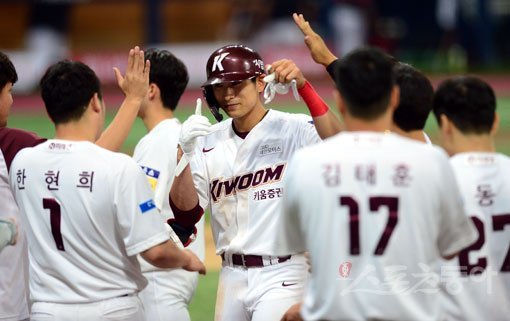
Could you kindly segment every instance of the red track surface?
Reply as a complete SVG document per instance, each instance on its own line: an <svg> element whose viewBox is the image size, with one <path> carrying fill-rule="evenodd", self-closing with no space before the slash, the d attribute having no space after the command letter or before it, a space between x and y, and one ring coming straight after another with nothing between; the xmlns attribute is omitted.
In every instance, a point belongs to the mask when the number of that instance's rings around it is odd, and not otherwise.
<svg viewBox="0 0 510 321"><path fill-rule="evenodd" d="M24 112L44 112L44 106L39 94L35 94L26 96L15 95L12 110L13 113ZM488 76L481 76L484 80L489 82L495 91L498 97L510 97L510 75L499 75L497 76L492 75ZM320 96L324 99L328 101L332 99L333 82L327 79L317 81L312 81ZM124 97L120 92L120 89L110 89L103 94L107 108L117 108L121 103ZM202 98L202 91L199 89L192 89L185 92L181 100L181 105L193 105L197 98ZM436 86L446 77L436 76L429 77L434 85ZM276 98L276 102L280 102L289 100L293 100L293 96L291 94L284 96L280 96Z"/></svg>

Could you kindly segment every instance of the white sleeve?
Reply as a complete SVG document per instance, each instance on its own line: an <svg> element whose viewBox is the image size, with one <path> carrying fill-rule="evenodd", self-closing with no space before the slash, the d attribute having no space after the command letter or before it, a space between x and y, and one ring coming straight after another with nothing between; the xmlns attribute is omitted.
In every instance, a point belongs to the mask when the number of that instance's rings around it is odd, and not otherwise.
<svg viewBox="0 0 510 321"><path fill-rule="evenodd" d="M438 241L438 247L442 256L449 256L457 253L477 240L477 231L469 217L466 213L460 192L452 169L445 155L439 155L440 176L442 184L440 185L441 189L439 192L441 197L440 227Z"/></svg>
<svg viewBox="0 0 510 321"><path fill-rule="evenodd" d="M146 176L154 193L154 198L157 208L161 210L165 208L169 208L168 200L169 194L175 171L177 156L178 132L173 135L168 131L169 135L164 137L154 135L149 137L145 136L145 140L136 146L133 158L145 171ZM169 218L165 216L165 220ZM141 144L144 144L142 149Z"/></svg>
<svg viewBox="0 0 510 321"><path fill-rule="evenodd" d="M116 210L117 219L120 226L120 234L126 247L127 254L131 256L142 252L169 239L165 226L161 219L160 214L155 205L149 183L140 167L132 160L128 158L122 169L116 182L114 193L114 203Z"/></svg>
<svg viewBox="0 0 510 321"><path fill-rule="evenodd" d="M189 159L190 168L192 173L193 181L196 190L198 194L199 201L199 205L204 211L209 204L209 188L208 183L209 181L206 164L203 155L202 149L203 143L198 141L195 150L196 148L194 155L190 161Z"/></svg>
<svg viewBox="0 0 510 321"><path fill-rule="evenodd" d="M276 255L284 255L290 253L300 253L306 251L305 239L306 237L302 230L302 212L299 205L299 201L303 196L300 192L299 188L303 184L299 182L300 174L299 165L303 163L298 158L299 153L293 157L289 163L284 180L284 192L282 204L283 209L278 220L278 227L279 229L276 234Z"/></svg>
<svg viewBox="0 0 510 321"><path fill-rule="evenodd" d="M313 145L322 141L313 122L313 118L307 115L303 115L299 115L298 122L299 126L298 131L298 136L301 147Z"/></svg>

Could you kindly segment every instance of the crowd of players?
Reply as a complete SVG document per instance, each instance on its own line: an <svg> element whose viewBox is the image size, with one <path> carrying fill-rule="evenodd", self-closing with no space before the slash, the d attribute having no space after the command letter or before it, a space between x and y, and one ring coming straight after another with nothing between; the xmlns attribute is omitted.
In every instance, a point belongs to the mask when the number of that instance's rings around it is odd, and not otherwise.
<svg viewBox="0 0 510 321"><path fill-rule="evenodd" d="M435 92L429 80L420 71L373 48L359 48L340 59L335 57L301 14L293 17L315 62L324 66L336 84L334 94L341 121L320 98L294 62L284 59L266 65L256 51L242 45L225 46L212 53L207 63L204 97L218 123L213 125L202 114L200 99L194 114L182 124L172 115L189 80L185 65L168 51L153 49L143 52L138 46L130 50L125 75L115 68L116 79L126 97L110 126L103 131L105 111L99 80L93 70L80 62L62 61L50 67L41 80L41 93L48 115L55 126L55 137L47 140L30 133L6 127L12 101L11 90L18 77L10 59L0 52L0 250L0 320L190 320L187 307L196 288L199 273L204 273L203 212L209 209L216 251L223 261L216 300L215 320L507 320L510 315L510 201L510 159L496 152L493 138L498 126L495 94L489 85L475 76L454 77L441 83ZM261 96L266 86L294 85L310 111L310 116L266 109ZM133 157L114 152L120 148L137 116L143 120L148 132L136 146ZM423 130L431 110L439 125L443 149L432 145ZM268 81L267 73L274 73L274 81Z"/></svg>

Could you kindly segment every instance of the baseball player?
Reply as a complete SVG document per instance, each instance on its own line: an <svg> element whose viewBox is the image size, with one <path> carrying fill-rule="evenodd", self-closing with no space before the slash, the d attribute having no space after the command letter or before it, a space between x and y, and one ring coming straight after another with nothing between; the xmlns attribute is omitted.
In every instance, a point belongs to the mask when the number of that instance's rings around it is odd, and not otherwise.
<svg viewBox="0 0 510 321"><path fill-rule="evenodd" d="M319 135L309 116L285 113L265 108L260 96L264 89L264 64L259 54L250 48L240 45L230 45L221 48L212 53L207 62L207 80L203 86L206 99L211 110L218 120L222 119L221 110L231 117L211 127L207 119L201 115L201 103L197 104L196 113L183 123L180 139L180 146L190 164L173 182L170 194L170 202L178 225L190 233L194 223L199 219L207 207L211 215L211 222L217 253L223 259L216 304L216 320L238 321L247 320L278 320L291 305L300 300L307 273L304 257L301 253L280 249L286 253L276 256L273 239L277 230L276 219L280 214L280 203L285 192L281 183L287 172L287 162L297 149L320 141ZM331 113L292 61L283 60L271 65L277 71L275 78L282 82L288 82L295 78L298 90L309 108L316 126L320 126L315 120L319 117L329 118Z"/></svg>
<svg viewBox="0 0 510 321"><path fill-rule="evenodd" d="M510 208L510 158L495 151L494 138L499 119L496 114L496 97L491 87L480 79L470 76L449 79L440 84L434 97L434 113L439 123L442 144L452 157L450 159L466 209L466 213L477 228L477 241L461 251L457 259L452 260L442 266L441 275L444 287L443 300L446 315L445 320L486 320L497 321L508 320L510 312Z"/></svg>
<svg viewBox="0 0 510 321"><path fill-rule="evenodd" d="M391 130L406 137L431 144L429 137L423 130L427 119L432 109L433 88L430 82L424 74L410 65L396 61L393 57L387 56L394 64L394 70L396 82L400 89L400 98L398 107L393 114L393 119L394 123ZM324 66L335 82L335 77L334 73L336 64L340 62L338 58L329 49L319 34L312 29L309 22L305 20L304 15L294 13L293 18L295 23L303 34L305 43L310 51L312 57L315 62ZM338 133L341 127L335 124Z"/></svg>
<svg viewBox="0 0 510 321"><path fill-rule="evenodd" d="M298 151L290 163L284 185L284 215L280 216L281 238L277 243L277 248L289 247L298 252L306 250L310 252L312 271L301 310L303 320L438 320L440 316L437 279L434 269L440 256L451 257L476 238L474 228L463 212L458 189L446 155L440 149L391 133L393 111L398 104L399 90L394 81L392 65L381 51L371 48L365 48L350 53L336 66L337 104L344 120L347 132L341 133L320 144Z"/></svg>
<svg viewBox="0 0 510 321"><path fill-rule="evenodd" d="M177 158L177 148L181 125L178 119L173 117L173 113L187 85L189 78L186 66L170 52L165 50L149 49L145 54L146 59L150 61L151 67L149 78L149 91L142 103L139 114L149 132L139 142L134 151L133 158L142 167L152 187L156 207L161 211L161 217L165 223L174 218L169 205L169 194L174 175ZM143 303L147 319L153 321L164 320L189 321L190 317L187 308L198 283L198 273L178 269L172 270L156 268L141 258L140 263L144 275L148 281L147 287L139 293ZM204 218L197 225L197 232L195 241L188 247L203 261L205 242L203 232ZM176 242L181 243L177 237Z"/></svg>
<svg viewBox="0 0 510 321"><path fill-rule="evenodd" d="M6 127L11 106L13 101L11 93L11 89L18 79L16 71L10 59L0 51L0 149L3 159L0 159L0 206L0 217L14 217L17 222L23 223L19 215L17 206L9 186L9 174L12 161L18 152L23 148L36 146L46 140L32 133L21 130ZM6 248L0 255L0 269L2 273L0 277L0 320L7 321L16 321L28 319L29 315L27 300L28 296L28 250L25 238L24 224L18 224L18 231L19 236L16 245ZM144 71L135 70L133 62L138 59L143 59L143 54L137 46L129 51L128 66L124 77L118 69L114 69L118 83L126 96L114 119L96 142L99 146L112 150L118 150L126 138L135 119L139 108L141 99L139 86L144 86L144 81L139 74Z"/></svg>
<svg viewBox="0 0 510 321"><path fill-rule="evenodd" d="M41 80L41 93L48 115L54 123L56 132L55 138L32 148L26 148L19 152L11 165L10 180L14 196L24 219L31 224L27 225L30 265L30 292L33 303L31 313L31 320L96 320L120 317L124 320L145 320L143 308L137 294L146 284L135 255L140 254L145 260L158 267L182 267L188 270L205 273L205 268L200 260L189 251L182 251L172 242L155 206L148 182L137 164L128 156L111 152L93 144L101 132L105 115L105 108L102 100L99 79L89 67L79 62L63 61L51 66ZM144 63L142 51L136 58L129 61L145 85L137 88L141 97L145 96L148 86L150 63Z"/></svg>

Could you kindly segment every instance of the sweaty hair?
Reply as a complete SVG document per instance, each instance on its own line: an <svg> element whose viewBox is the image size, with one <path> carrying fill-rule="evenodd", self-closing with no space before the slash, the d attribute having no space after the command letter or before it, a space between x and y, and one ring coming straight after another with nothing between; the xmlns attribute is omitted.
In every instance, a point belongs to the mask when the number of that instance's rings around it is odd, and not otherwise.
<svg viewBox="0 0 510 321"><path fill-rule="evenodd" d="M380 50L375 48L366 47L352 51L346 56L340 60L336 67L336 85L342 97L346 103L349 113L354 117L366 120L372 120L378 118L387 110L392 88L394 84L394 78L392 70L393 62L389 59L387 55Z"/></svg>
<svg viewBox="0 0 510 321"><path fill-rule="evenodd" d="M150 79L150 83L156 84L160 90L162 102L165 108L175 110L180 99L189 81L189 77L187 69L183 62L177 58L170 52L166 50L162 50L151 48L146 51L144 58L150 60L151 66L149 77Z"/></svg>
<svg viewBox="0 0 510 321"><path fill-rule="evenodd" d="M432 110L434 94L434 90L428 78L418 70L407 64L403 63L399 63L394 66L394 72L397 85L400 87L400 101L398 106L393 115L394 123L401 129L405 131L418 130L423 130L429 114Z"/></svg>
<svg viewBox="0 0 510 321"><path fill-rule="evenodd" d="M463 134L485 134L490 133L495 118L496 104L496 98L493 89L485 82L477 77L469 76L463 76L446 80L440 84L436 91L434 99L434 113L439 125L441 126L440 114L444 114Z"/></svg>
<svg viewBox="0 0 510 321"><path fill-rule="evenodd" d="M0 90L1 90L5 87L7 83L11 83L13 84L18 80L18 76L13 64L9 58L4 53L0 52Z"/></svg>
<svg viewBox="0 0 510 321"><path fill-rule="evenodd" d="M99 79L91 68L80 62L65 60L52 65L46 72L40 81L41 93L48 115L55 124L64 123L80 119L84 113L89 102L96 92L101 100L102 97Z"/></svg>

